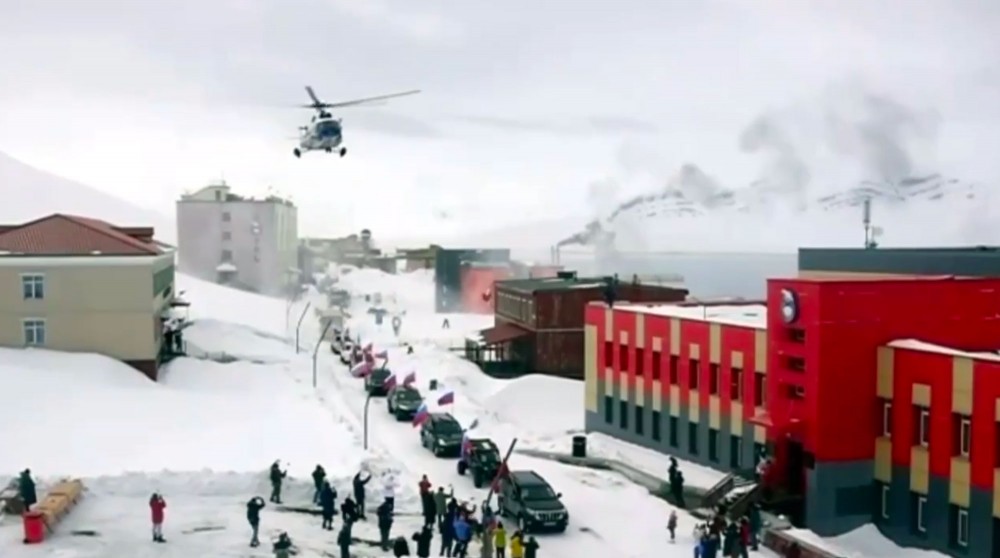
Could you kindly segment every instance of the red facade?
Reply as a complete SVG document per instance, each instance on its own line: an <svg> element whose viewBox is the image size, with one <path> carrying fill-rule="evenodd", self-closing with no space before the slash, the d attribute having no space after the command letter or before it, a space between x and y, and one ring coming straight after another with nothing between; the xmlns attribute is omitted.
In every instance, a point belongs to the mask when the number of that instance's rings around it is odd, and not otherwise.
<svg viewBox="0 0 1000 558"><path fill-rule="evenodd" d="M462 308L463 312L479 314L492 314L494 305L494 286L496 282L510 278L510 269L508 265L476 265L470 264L462 267L461 275Z"/></svg>

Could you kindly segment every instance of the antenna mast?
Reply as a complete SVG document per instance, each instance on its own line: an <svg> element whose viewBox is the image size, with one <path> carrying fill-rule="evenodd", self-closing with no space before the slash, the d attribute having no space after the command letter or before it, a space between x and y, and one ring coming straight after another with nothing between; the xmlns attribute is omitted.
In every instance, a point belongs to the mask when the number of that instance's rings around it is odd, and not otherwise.
<svg viewBox="0 0 1000 558"><path fill-rule="evenodd" d="M863 204L863 216L864 238L864 247L869 248L871 244L871 198L869 197L864 199Z"/></svg>

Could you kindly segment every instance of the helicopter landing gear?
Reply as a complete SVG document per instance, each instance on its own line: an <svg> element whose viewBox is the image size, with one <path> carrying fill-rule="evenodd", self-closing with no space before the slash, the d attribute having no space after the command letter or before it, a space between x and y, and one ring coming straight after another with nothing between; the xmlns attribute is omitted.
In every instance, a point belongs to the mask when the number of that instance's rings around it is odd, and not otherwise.
<svg viewBox="0 0 1000 558"><path fill-rule="evenodd" d="M293 151L293 153L296 158L300 158L301 157L301 153L300 149L296 148Z"/></svg>
<svg viewBox="0 0 1000 558"><path fill-rule="evenodd" d="M346 147L341 147L340 151L339 152L340 157L344 157L346 155L347 151Z"/></svg>

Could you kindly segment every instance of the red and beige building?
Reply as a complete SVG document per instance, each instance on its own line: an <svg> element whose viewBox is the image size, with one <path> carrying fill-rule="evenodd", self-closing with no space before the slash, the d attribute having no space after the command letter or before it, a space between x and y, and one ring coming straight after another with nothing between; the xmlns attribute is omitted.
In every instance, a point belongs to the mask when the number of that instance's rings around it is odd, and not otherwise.
<svg viewBox="0 0 1000 558"><path fill-rule="evenodd" d="M1000 546L1000 408L1000 279L898 276L819 276L768 280L766 302L713 305L616 304L590 303L586 310L585 340L586 420L588 430L605 433L673 455L724 470L752 470L762 452L772 457L784 490L802 497L800 522L822 535L836 535L873 521L894 540L958 555L997 556Z"/></svg>

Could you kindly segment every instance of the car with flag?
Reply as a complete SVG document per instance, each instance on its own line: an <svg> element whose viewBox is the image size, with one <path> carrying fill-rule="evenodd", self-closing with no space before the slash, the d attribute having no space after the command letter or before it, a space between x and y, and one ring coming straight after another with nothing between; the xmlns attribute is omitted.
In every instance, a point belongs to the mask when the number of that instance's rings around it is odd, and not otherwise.
<svg viewBox="0 0 1000 558"><path fill-rule="evenodd" d="M570 514L560 499L563 494L554 491L547 481L534 471L511 471L506 473L498 491L498 510L500 515L512 518L517 522L518 529L525 533L544 531L564 532L567 528Z"/></svg>
<svg viewBox="0 0 1000 558"><path fill-rule="evenodd" d="M420 436L422 446L430 450L438 457L453 456L460 456L463 437L463 429L461 425L451 414L438 412L434 413L427 412L425 403L414 417L414 422L420 426Z"/></svg>
<svg viewBox="0 0 1000 558"><path fill-rule="evenodd" d="M372 369L368 374L364 376L364 387L368 394L372 396L386 396L394 386L395 382L395 378L391 370L383 367Z"/></svg>
<svg viewBox="0 0 1000 558"><path fill-rule="evenodd" d="M423 402L423 398L419 390L409 385L405 384L391 390L387 397L387 409L389 414L393 415L400 421L413 419Z"/></svg>
<svg viewBox="0 0 1000 558"><path fill-rule="evenodd" d="M501 458L499 449L490 438L466 438L463 442L463 447L457 467L457 471L460 476L464 476L468 472L472 478L475 487L480 488L497 477L501 466Z"/></svg>

